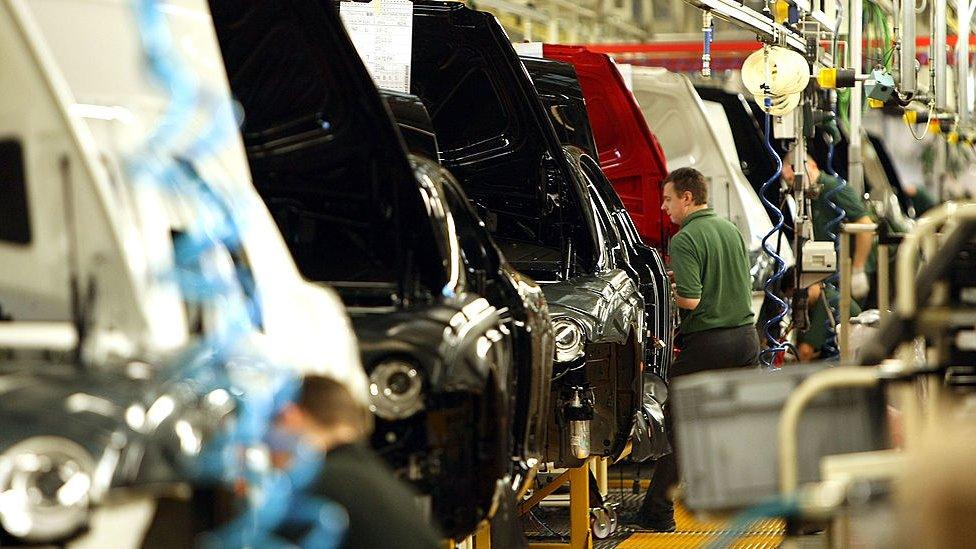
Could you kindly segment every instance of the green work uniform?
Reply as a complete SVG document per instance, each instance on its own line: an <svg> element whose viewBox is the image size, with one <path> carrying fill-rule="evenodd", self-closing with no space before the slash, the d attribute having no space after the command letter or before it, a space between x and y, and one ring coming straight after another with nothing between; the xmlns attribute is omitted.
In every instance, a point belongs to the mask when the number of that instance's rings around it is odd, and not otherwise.
<svg viewBox="0 0 976 549"><path fill-rule="evenodd" d="M927 211L936 205L937 201L933 195L923 186L917 186L915 195L910 197L908 199L912 208L913 208L915 217L920 217Z"/></svg>
<svg viewBox="0 0 976 549"><path fill-rule="evenodd" d="M819 195L812 202L811 210L814 239L818 241L828 241L827 227L837 214L830 208L825 195L841 185L841 180L828 174L822 172L816 182L822 186ZM833 203L844 210L844 217L842 222L853 222L865 216L872 217L863 200L850 185L846 186L831 197ZM876 240L872 245L870 253L864 268L865 272L871 273L876 272L877 254L876 250L877 246ZM852 258L854 253L854 237L851 237L851 252ZM839 234L839 225L834 231Z"/></svg>
<svg viewBox="0 0 976 549"><path fill-rule="evenodd" d="M830 207L826 198L826 194L841 185L841 181L837 178L822 172L816 181L821 187L819 194L812 202L812 220L814 239L818 241L827 241L827 226L837 215ZM862 199L851 186L849 184L831 197L832 202L846 212L842 221L853 222L869 214ZM834 232L839 234L839 226Z"/></svg>
<svg viewBox="0 0 976 549"><path fill-rule="evenodd" d="M750 265L747 250L738 229L728 220L718 217L710 207L692 213L685 218L678 233L670 241L669 254L678 296L685 298L700 299L698 306L692 310L680 309L682 319L680 330L683 335L717 328L733 328L754 323L754 317L751 306L751 288Z"/></svg>
<svg viewBox="0 0 976 549"><path fill-rule="evenodd" d="M828 323L827 306L823 299L824 295L836 311L839 304L839 294L836 289L824 286L822 296L810 308L808 312L809 318L809 328L798 336L799 343L807 343L817 352L821 351L827 338L828 330ZM853 317L861 313L861 309L852 298L850 305L849 315ZM840 318L834 318L835 323L839 323ZM830 358L825 355L819 358Z"/></svg>

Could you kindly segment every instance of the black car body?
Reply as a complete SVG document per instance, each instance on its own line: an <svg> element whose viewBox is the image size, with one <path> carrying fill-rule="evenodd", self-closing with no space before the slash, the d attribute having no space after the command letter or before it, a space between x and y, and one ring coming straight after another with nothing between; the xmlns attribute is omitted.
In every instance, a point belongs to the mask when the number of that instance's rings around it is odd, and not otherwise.
<svg viewBox="0 0 976 549"><path fill-rule="evenodd" d="M667 397L668 370L673 357L673 339L677 321L673 294L662 258L657 250L644 244L631 217L619 196L595 159L598 153L588 117L582 89L573 65L541 58L522 57L522 61L530 75L555 129L564 145L571 145L570 163L589 191L593 208L608 227L615 253L622 256L619 261L637 282L645 301L645 324L649 331L645 345L644 400L646 427L640 426L640 434L649 433L649 437L635 438L634 457L639 459L658 455L668 447L664 441L663 404Z"/></svg>
<svg viewBox="0 0 976 549"><path fill-rule="evenodd" d="M392 119L329 1L300 0L251 4L247 9L212 0L211 8L231 86L244 111L243 137L256 187L272 213L304 277L331 285L339 292L351 316L370 383L371 407L377 417L372 445L402 475L430 497L433 513L447 535L466 537L492 511L511 469L510 393L512 340L501 312L478 293L479 282L469 278L451 213L440 206L437 166L422 162L411 164Z"/></svg>
<svg viewBox="0 0 976 549"><path fill-rule="evenodd" d="M546 460L565 465L577 465L590 454L618 457L626 450L640 408L644 334L644 301L632 276L618 265L606 227L598 218L586 188L571 165L571 150L562 147L530 80L502 28L492 16L454 2L414 1L414 13L411 91L425 103L436 131L443 164L458 178L508 262L541 283L556 331L556 365L554 369L555 421L548 442Z"/></svg>
<svg viewBox="0 0 976 549"><path fill-rule="evenodd" d="M460 246L460 250L469 279L477 281L479 295L484 295L492 305L500 310L513 339L513 362L516 366L512 407L515 412L513 419L514 449L513 455L518 465L514 486L519 486L519 480L528 478L527 471L544 457L553 356L553 331L543 291L534 281L515 270L504 258L492 241L489 232L471 205L457 181L443 168L436 164L440 157L435 131L426 108L416 96L381 89L382 95L395 119L415 165L422 166L437 189L436 193L442 208L451 212Z"/></svg>
<svg viewBox="0 0 976 549"><path fill-rule="evenodd" d="M644 244L629 214L596 160L598 154L592 130L588 119L583 93L575 69L571 64L539 58L522 57L522 61L529 73L561 142L574 147L571 164L585 181L592 196L594 208L603 216L609 218L619 239L619 246L626 257L626 262L636 278L645 300L645 320L650 337L645 349L645 363L649 372L667 381L672 354L675 319L672 293L663 260L657 250Z"/></svg>

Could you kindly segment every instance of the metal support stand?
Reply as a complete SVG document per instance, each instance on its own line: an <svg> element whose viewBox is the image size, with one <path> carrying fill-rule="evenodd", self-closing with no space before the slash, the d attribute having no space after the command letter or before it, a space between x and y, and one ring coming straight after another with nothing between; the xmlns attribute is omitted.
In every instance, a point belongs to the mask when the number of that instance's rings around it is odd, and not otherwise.
<svg viewBox="0 0 976 549"><path fill-rule="evenodd" d="M838 308L838 315L840 319L840 332L838 336L841 363L850 363L851 351L849 342L850 324L850 306L852 298L851 291L852 261L850 255L850 234L842 229L840 236L840 294Z"/></svg>
<svg viewBox="0 0 976 549"><path fill-rule="evenodd" d="M840 293L838 311L841 327L838 336L841 363L850 363L853 357L849 339L850 329L851 282L852 272L851 245L850 238L851 234L866 233L874 233L877 229L877 224L842 224L840 237Z"/></svg>
<svg viewBox="0 0 976 549"><path fill-rule="evenodd" d="M889 252L888 246L881 242L877 248L877 282L878 308L882 321L886 318L890 312L890 285Z"/></svg>
<svg viewBox="0 0 976 549"><path fill-rule="evenodd" d="M598 488L599 494L602 498L606 498L608 495L608 470L609 458L596 457L591 460L590 465Z"/></svg>
<svg viewBox="0 0 976 549"><path fill-rule="evenodd" d="M519 515L523 515L553 493L559 487L568 482L570 487L570 538L569 543L558 543L546 542L529 544L529 549L592 549L592 538L590 530L590 506L589 483L590 479L589 460L579 467L568 469L557 477L551 482L536 492L519 506Z"/></svg>
<svg viewBox="0 0 976 549"><path fill-rule="evenodd" d="M485 521L474 536L473 549L491 549L491 529L490 522Z"/></svg>

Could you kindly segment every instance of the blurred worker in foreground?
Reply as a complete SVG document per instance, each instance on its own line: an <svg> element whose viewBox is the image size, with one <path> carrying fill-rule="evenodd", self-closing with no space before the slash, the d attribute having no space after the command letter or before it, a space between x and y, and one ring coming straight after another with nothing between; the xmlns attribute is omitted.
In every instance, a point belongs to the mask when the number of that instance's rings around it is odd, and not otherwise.
<svg viewBox="0 0 976 549"><path fill-rule="evenodd" d="M328 377L308 376L303 381L300 395L294 404L288 405L279 416L278 431L299 438L303 443L326 453L325 465L320 478L311 488L310 495L320 496L343 507L349 515L349 526L341 547L348 549L371 549L385 547L412 549L440 549L442 537L424 519L410 487L395 477L394 473L368 446L365 441L371 428L371 419L368 411L355 401L344 386ZM302 532L283 532L288 537L301 537Z"/></svg>
<svg viewBox="0 0 976 549"><path fill-rule="evenodd" d="M840 318L835 318L834 311L838 311L839 303L839 292L834 288L826 286L821 281L807 288L807 313L809 322L807 329L797 334L797 348L799 360L803 362L832 359L838 356L836 339L834 347L825 349L828 337L833 332L836 338L836 327L840 322ZM788 300L792 298L795 292L795 267L790 267L784 275L782 289ZM861 309L855 301L851 299L849 311L849 316L854 317L861 313Z"/></svg>
<svg viewBox="0 0 976 549"><path fill-rule="evenodd" d="M718 216L708 205L708 185L701 173L692 168L680 168L670 173L665 180L663 209L680 228L668 245L677 304L681 315L681 322L676 342L679 352L671 368L672 377L716 369L756 366L758 362L759 342L751 306L751 288L750 263L746 247L738 230L731 222ZM675 527L673 504L670 492L678 480L676 456L672 453L657 461L650 487L638 515L630 521L642 529L657 531L673 531ZM669 433L673 440L674 430L670 423L670 413L667 405L665 415Z"/></svg>
<svg viewBox="0 0 976 549"><path fill-rule="evenodd" d="M837 215L828 203L827 194L843 185L841 180L821 171L813 157L808 154L805 163L806 174L816 190L816 197L812 201L811 216L815 241L828 241L828 226ZM876 269L872 257L872 249L874 245L874 235L870 233L858 233L853 236L851 295L859 301L867 296L871 288L869 273L873 273ZM862 224L873 224L863 200L850 185L845 185L842 189L831 197L831 201L845 212L842 222ZM783 163L782 178L792 189L795 179L795 174L791 162L793 156L792 151L786 154ZM834 232L840 235L840 226Z"/></svg>

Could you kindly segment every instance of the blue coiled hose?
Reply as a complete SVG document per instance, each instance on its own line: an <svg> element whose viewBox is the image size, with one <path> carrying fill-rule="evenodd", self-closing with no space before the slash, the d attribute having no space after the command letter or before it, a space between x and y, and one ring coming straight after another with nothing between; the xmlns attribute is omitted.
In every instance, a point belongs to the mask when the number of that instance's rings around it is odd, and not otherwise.
<svg viewBox="0 0 976 549"><path fill-rule="evenodd" d="M775 173L761 186L760 197L765 207L774 212L776 221L773 227L762 239L762 247L764 251L774 262L774 272L764 284L765 295L779 306L779 312L767 321L764 326L764 332L768 347L760 353L760 359L765 367L770 367L778 353L787 351L789 347L775 338L772 334L773 327L779 324L789 311L789 305L772 290L782 278L786 270L785 261L769 244L770 237L780 234L784 226L785 218L778 206L770 201L766 196L770 188L779 181L782 170L782 161L772 145L771 122L771 117L768 111L772 105L771 97L766 97L764 102L767 112L765 116L766 147L769 154L773 157L777 167Z"/></svg>
<svg viewBox="0 0 976 549"><path fill-rule="evenodd" d="M174 238L174 272L156 274L177 283L188 302L204 304L215 313L204 338L189 347L169 366L175 379L189 381L202 395L221 388L237 400L238 418L185 465L191 474L245 487L244 508L238 518L206 538L206 545L226 547L256 546L269 547L289 545L273 535L277 527L286 521L307 526L301 545L329 548L338 547L345 525L344 512L335 505L303 494L322 470L322 455L296 441L289 449L293 460L288 469L276 469L254 455L269 455L268 436L279 411L296 396L299 383L290 369L275 364L252 348L251 339L263 320L252 272L242 257L243 228L238 221L246 218L246 204L227 194L226 189L202 179L193 164L212 153L235 131L229 99L199 86L191 72L185 69L173 47L166 20L156 0L137 0L134 5L147 66L152 77L164 87L169 99L163 115L139 152L128 159L126 167L136 185L155 185L175 194L194 212L188 227ZM201 113L208 117L203 131L191 128L193 118Z"/></svg>
<svg viewBox="0 0 976 549"><path fill-rule="evenodd" d="M832 136L828 145L828 162L825 169L828 174L838 179L840 183L837 187L829 191L823 195L824 199L828 206L836 216L830 220L826 226L826 237L834 243L835 252L839 260L839 241L836 232L846 215L846 211L841 208L833 201L833 197L842 191L847 185L846 181L838 176L834 168L835 143ZM821 354L822 358L838 357L839 353L836 340L836 327L831 319L839 319L839 307L834 305L829 299L824 299L832 313L826 320L827 328L826 337ZM825 289L836 290L836 282L839 276L836 271L824 281Z"/></svg>

